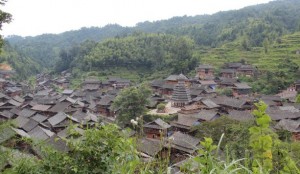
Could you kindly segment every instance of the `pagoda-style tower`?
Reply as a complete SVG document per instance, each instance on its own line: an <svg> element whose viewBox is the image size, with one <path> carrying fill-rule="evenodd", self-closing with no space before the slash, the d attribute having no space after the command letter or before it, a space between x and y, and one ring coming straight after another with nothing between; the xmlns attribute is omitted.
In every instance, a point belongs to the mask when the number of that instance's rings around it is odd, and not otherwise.
<svg viewBox="0 0 300 174"><path fill-rule="evenodd" d="M191 97L189 89L186 87L185 83L186 77L182 74L181 73L178 77L178 82L175 86L173 90L172 101L172 106L177 107L183 107L191 102Z"/></svg>

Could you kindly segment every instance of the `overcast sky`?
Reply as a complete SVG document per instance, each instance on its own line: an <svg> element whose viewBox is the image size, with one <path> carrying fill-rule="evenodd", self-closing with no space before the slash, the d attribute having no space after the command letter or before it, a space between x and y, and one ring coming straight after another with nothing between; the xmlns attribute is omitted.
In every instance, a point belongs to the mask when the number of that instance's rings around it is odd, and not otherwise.
<svg viewBox="0 0 300 174"><path fill-rule="evenodd" d="M123 26L134 26L136 23L146 21L153 21L170 18L176 16L181 16L186 15L191 16L205 14L212 14L219 11L224 11L234 9L239 9L246 6L270 2L270 0L8 0L5 6L0 8L14 15L13 16L13 21L9 24L4 26L1 32L1 34L5 36L10 35L33 36L45 33L60 33L66 31L79 29L82 27L86 27L95 26L102 27L108 24L119 24Z"/></svg>

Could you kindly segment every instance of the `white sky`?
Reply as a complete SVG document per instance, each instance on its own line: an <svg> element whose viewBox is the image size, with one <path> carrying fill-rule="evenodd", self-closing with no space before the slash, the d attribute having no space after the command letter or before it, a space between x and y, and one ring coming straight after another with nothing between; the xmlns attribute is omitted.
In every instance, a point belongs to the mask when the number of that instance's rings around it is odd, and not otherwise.
<svg viewBox="0 0 300 174"><path fill-rule="evenodd" d="M123 26L134 26L136 23L146 21L154 21L164 19L168 19L175 16L181 16L186 15L191 16L205 14L212 14L219 11L224 11L234 9L238 9L247 6L270 2L270 0L8 0L5 6L1 7L2 10L11 13L13 16L13 20L9 25L4 25L0 35L6 36L10 35L31 36L39 35L45 33L60 33L66 31L79 29L82 27L89 27L93 26L102 27L108 24L119 24Z"/></svg>

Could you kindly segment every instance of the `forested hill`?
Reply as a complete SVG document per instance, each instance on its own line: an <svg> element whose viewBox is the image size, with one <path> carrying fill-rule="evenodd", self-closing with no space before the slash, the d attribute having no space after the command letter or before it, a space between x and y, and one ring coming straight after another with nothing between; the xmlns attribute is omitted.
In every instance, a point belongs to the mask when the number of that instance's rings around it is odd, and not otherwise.
<svg viewBox="0 0 300 174"><path fill-rule="evenodd" d="M299 36L300 30L300 0L278 0L265 4L250 6L242 9L216 13L212 15L201 15L192 17L184 16L153 22L145 22L139 23L134 27L124 27L117 25L109 25L102 28L93 27L57 34L46 34L34 37L24 37L13 36L6 39L12 46L12 50L25 57L32 59L43 67L53 69L58 72L70 68L79 74L92 71L103 75L120 74L127 74L132 75L134 70L139 78L150 77L148 78L161 77L169 73L187 72L197 66L194 62L209 63L219 68L225 62L243 60L255 65L263 72L269 75L264 78L276 80L277 85L272 85L266 89L268 85L264 85L266 80L254 82L254 88L270 93L274 93L290 85L292 81L300 77L299 66L300 66L299 57L296 53L300 48ZM268 84L275 84L271 80Z"/></svg>
<svg viewBox="0 0 300 174"><path fill-rule="evenodd" d="M42 66L46 67L53 66L59 57L59 53L61 49L65 49L81 43L87 40L99 41L119 35L126 35L132 29L124 27L114 24L116 25L108 25L102 28L96 27L86 28L82 28L79 30L69 31L59 34L45 34L33 37L28 36L30 37L10 36L5 39L19 52L34 59L35 61L39 62Z"/></svg>

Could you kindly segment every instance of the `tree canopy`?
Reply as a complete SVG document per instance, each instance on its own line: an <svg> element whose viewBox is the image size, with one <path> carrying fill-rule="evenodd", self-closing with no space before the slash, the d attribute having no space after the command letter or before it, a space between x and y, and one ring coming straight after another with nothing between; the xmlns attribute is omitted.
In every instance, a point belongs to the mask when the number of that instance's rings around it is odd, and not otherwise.
<svg viewBox="0 0 300 174"><path fill-rule="evenodd" d="M113 106L117 112L117 119L119 123L123 125L130 124L130 120L140 116L146 111L146 105L149 103L148 98L150 97L151 91L145 84L143 84L137 87L131 87L123 89L119 95L118 95L114 101Z"/></svg>

